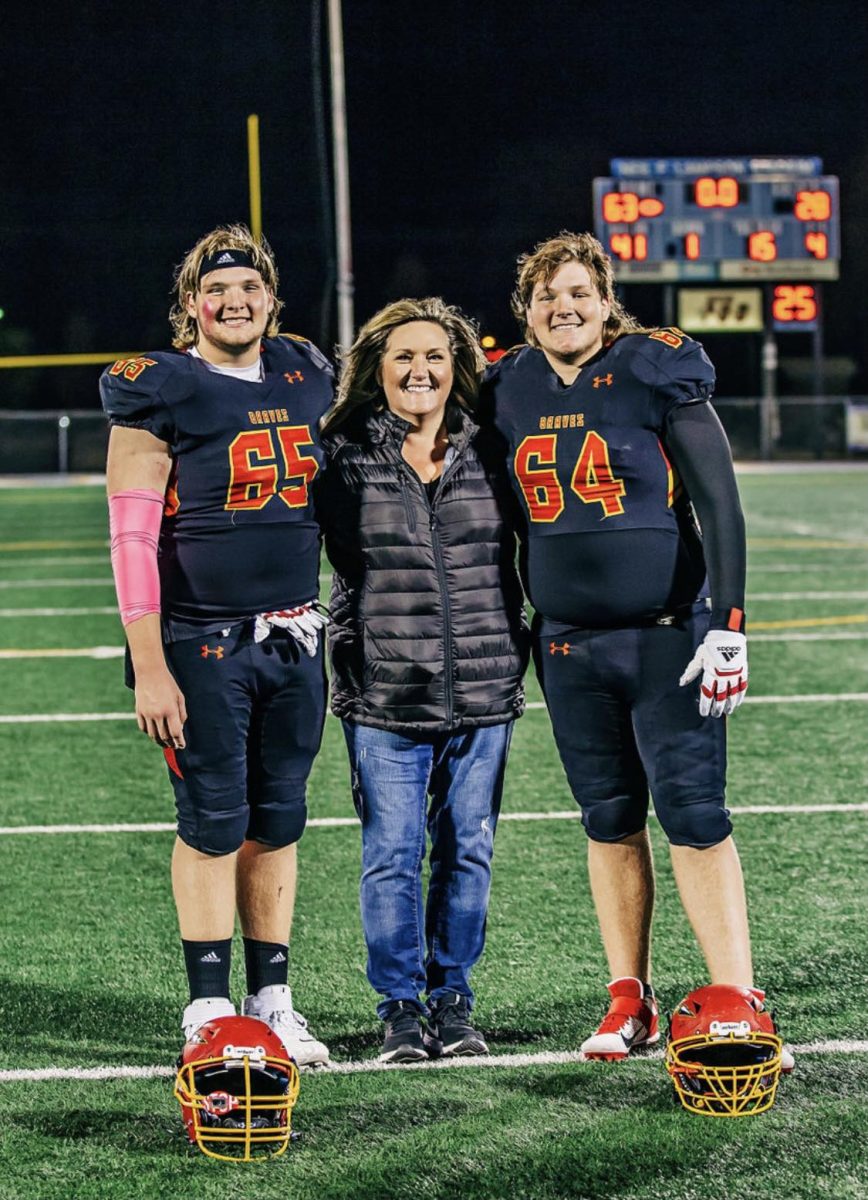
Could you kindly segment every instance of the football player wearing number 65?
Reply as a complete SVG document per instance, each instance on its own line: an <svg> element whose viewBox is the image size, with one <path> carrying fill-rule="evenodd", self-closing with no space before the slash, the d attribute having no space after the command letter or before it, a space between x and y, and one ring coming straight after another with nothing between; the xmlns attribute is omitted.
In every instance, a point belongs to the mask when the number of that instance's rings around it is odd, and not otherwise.
<svg viewBox="0 0 868 1200"><path fill-rule="evenodd" d="M594 236L564 232L520 258L513 308L528 341L489 369L482 404L499 431L522 513L523 580L536 613L534 657L561 758L588 834L590 881L611 976L609 1011L599 1028L581 1047L588 1058L616 1060L659 1037L657 1008L651 984L650 937L654 882L646 819L649 790L668 841L679 892L714 984L754 987L743 878L725 803L725 716L741 704L747 685L744 598L746 556L744 523L727 439L710 403L715 373L701 346L677 329L641 329L616 300L611 262Z"/></svg>
<svg viewBox="0 0 868 1200"><path fill-rule="evenodd" d="M243 1013L268 1021L298 1064L326 1062L329 1054L294 1008L288 982L288 943L295 895L296 845L306 823L306 782L321 739L325 707L321 614L317 610L320 538L310 488L323 463L317 424L332 399L332 370L322 354L304 338L278 334L277 273L270 248L242 226L221 227L197 241L177 271L173 350L116 362L101 377L101 398L111 424L107 470L113 570L129 649L128 674L140 730L163 749L175 795L178 826L172 861L172 880L190 992L181 1023L187 1040L207 1021L235 1014L229 990L231 940L237 910L243 934L248 988Z"/></svg>

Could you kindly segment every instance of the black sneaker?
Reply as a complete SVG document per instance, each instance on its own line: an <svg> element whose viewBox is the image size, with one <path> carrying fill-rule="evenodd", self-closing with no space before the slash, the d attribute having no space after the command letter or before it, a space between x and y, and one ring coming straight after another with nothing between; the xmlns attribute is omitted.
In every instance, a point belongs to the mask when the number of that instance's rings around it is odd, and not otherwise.
<svg viewBox="0 0 868 1200"><path fill-rule="evenodd" d="M469 998L458 993L451 993L440 998L431 1008L431 1013L424 1039L424 1043L432 1057L452 1056L484 1055L490 1053L483 1036L470 1024Z"/></svg>
<svg viewBox="0 0 868 1200"><path fill-rule="evenodd" d="M382 1051L378 1061L389 1063L422 1061L430 1057L423 1038L422 1015L419 1009L409 1001L397 1001L385 1016L385 1034Z"/></svg>

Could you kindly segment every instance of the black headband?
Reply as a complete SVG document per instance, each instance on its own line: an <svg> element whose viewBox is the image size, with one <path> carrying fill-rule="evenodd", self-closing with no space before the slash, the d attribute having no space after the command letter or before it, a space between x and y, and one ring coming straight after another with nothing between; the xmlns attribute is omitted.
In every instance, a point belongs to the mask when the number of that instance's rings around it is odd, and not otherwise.
<svg viewBox="0 0 868 1200"><path fill-rule="evenodd" d="M197 282L201 281L202 277L212 271L234 267L247 267L258 271L259 269L254 262L251 254L244 250L228 249L222 249L204 257L200 265Z"/></svg>

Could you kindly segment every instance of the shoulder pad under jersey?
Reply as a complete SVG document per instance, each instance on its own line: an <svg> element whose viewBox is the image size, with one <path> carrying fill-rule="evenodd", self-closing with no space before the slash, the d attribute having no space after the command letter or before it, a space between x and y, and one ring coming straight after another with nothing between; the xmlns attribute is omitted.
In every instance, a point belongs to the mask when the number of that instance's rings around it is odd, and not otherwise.
<svg viewBox="0 0 868 1200"><path fill-rule="evenodd" d="M668 406L707 400L712 395L715 381L715 371L701 344L676 327L668 327L645 333L625 336L616 343L628 357L633 374L643 383L653 388Z"/></svg>
<svg viewBox="0 0 868 1200"><path fill-rule="evenodd" d="M326 356L308 339L300 335L291 333L280 333L277 338L268 340L267 345L275 344L281 349L294 351L304 357L314 366L332 376L334 375L334 368Z"/></svg>
<svg viewBox="0 0 868 1200"><path fill-rule="evenodd" d="M191 359L184 353L171 351L158 351L118 360L105 369L100 379L100 396L103 407L112 423L142 428L167 441L170 426L166 410L171 401L185 394L192 385Z"/></svg>
<svg viewBox="0 0 868 1200"><path fill-rule="evenodd" d="M530 349L525 343L520 343L509 348L495 361L491 363L486 367L483 378L485 382L496 380L502 372L514 366L521 352Z"/></svg>

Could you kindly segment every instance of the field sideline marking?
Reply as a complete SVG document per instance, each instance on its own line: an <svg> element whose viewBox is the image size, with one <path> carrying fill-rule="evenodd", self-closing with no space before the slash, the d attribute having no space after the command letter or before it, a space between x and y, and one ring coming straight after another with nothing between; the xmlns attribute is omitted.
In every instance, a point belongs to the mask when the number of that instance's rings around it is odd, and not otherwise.
<svg viewBox="0 0 868 1200"><path fill-rule="evenodd" d="M335 1062L323 1067L301 1069L304 1074L317 1076L398 1071L439 1070L461 1068L500 1068L578 1064L586 1061L580 1051L545 1051L534 1054L509 1054L439 1059L416 1063L382 1063L375 1059ZM0 1083L69 1080L143 1079L158 1077L175 1077L177 1068L164 1065L135 1066L14 1069L0 1070ZM795 1055L860 1054L868 1053L868 1041L840 1039L792 1046ZM663 1049L637 1055L629 1061L636 1062L663 1059Z"/></svg>
<svg viewBox="0 0 868 1200"><path fill-rule="evenodd" d="M175 832L175 823L135 823L76 824L40 825L0 827L0 836L11 835L105 833L158 833ZM731 815L797 815L835 813L868 812L868 802L789 805L737 805L729 808ZM582 817L577 807L575 810L507 813L501 812L499 821L523 821L578 820ZM307 827L325 828L356 827L359 823L356 817L309 818Z"/></svg>
<svg viewBox="0 0 868 1200"><path fill-rule="evenodd" d="M14 714L0 715L0 724L120 721L135 719L135 712L119 712L47 713L31 714ZM746 696L744 704L766 704L864 702L868 701L868 692L854 692L852 693L824 693L797 695L774 695ZM526 710L544 710L545 704L541 701L531 701L526 704Z"/></svg>

